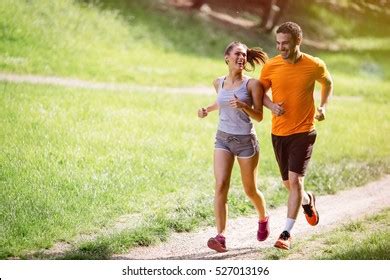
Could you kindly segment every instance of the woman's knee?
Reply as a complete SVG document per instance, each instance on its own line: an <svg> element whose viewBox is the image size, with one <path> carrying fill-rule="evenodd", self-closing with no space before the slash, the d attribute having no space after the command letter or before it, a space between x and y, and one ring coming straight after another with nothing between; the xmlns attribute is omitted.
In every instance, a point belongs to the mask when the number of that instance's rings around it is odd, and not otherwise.
<svg viewBox="0 0 390 280"><path fill-rule="evenodd" d="M258 192L255 186L251 186L249 187L244 187L245 192L248 197L251 198L252 198L258 195Z"/></svg>
<svg viewBox="0 0 390 280"><path fill-rule="evenodd" d="M215 190L216 195L227 195L227 194L229 187L230 182L229 181L219 180L221 181L216 181Z"/></svg>

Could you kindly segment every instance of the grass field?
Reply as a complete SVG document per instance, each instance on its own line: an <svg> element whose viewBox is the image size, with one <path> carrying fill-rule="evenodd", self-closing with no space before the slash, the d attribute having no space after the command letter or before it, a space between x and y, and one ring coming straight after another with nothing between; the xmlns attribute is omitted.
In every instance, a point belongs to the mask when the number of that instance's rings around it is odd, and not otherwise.
<svg viewBox="0 0 390 280"><path fill-rule="evenodd" d="M212 154L217 114L201 120L196 117L196 109L215 100L213 96L202 95L72 89L52 86L17 84L0 82L0 259L17 256L25 259L32 250L47 248L60 241L72 243L78 234L95 234L104 228L110 229L121 215L128 215L133 222L131 229L109 235L98 235L96 240L75 245L77 249L66 258L102 259L136 245L146 245L166 239L171 231L189 231L203 224L213 224L213 187ZM213 78L225 74L226 69L221 56L226 43L234 39L243 39L243 34L233 37L231 32L222 29L193 14L184 15L168 10L168 17L147 1L140 5L127 1L104 1L99 5L70 1L5 1L0 1L0 72L64 76L90 80L168 86L210 85ZM327 120L317 126L319 134L306 185L319 194L334 193L342 189L358 186L390 172L389 113L390 90L387 38L378 38L365 45L360 40L348 41L352 51L315 53L326 61L335 81L335 95L329 106ZM275 207L285 202L286 194L281 185L270 142L270 115L267 111L264 122L255 125L261 144L261 160L259 172L259 187L264 193L270 206ZM255 213L242 190L237 166L234 170L229 201L231 216ZM262 38L266 51L273 53L273 36ZM255 45L259 38L247 38L248 44ZM186 31L167 32L178 25Z"/></svg>
<svg viewBox="0 0 390 280"><path fill-rule="evenodd" d="M343 224L335 229L320 234L316 234L308 239L295 241L292 251L287 251L276 250L270 249L266 249L265 256L266 259L291 259L344 260L388 260L388 252L390 248L390 209L386 209L373 216L364 217L356 221Z"/></svg>
<svg viewBox="0 0 390 280"><path fill-rule="evenodd" d="M0 101L2 134L0 139L3 151L0 157L1 171L1 204L2 209L1 246L2 257L22 254L25 250L50 246L54 240L68 240L79 233L90 233L101 227L109 227L118 216L125 214L134 214L135 222L146 232L130 231L127 236L136 234L138 238L132 237L129 245L147 244L166 237L170 230L185 231L213 220L212 209L213 192L212 159L213 136L216 128L216 114L205 120L196 119L196 108L210 100L212 96L94 91L11 84L2 84L2 92ZM387 122L377 126L371 125L379 118L386 119L390 117L386 105L357 98L334 98L328 120L318 126L319 138L307 182L308 187L320 193L332 193L347 187L357 186L389 172L389 144L383 130L388 129ZM262 160L259 173L260 187L265 192L269 205L276 206L285 200L285 194L280 185L269 139L269 114L267 119L257 126L262 148ZM232 215L255 213L241 191L239 177L236 168L230 200Z"/></svg>
<svg viewBox="0 0 390 280"><path fill-rule="evenodd" d="M41 0L37 1L5 0L0 2L0 32L2 38L0 42L0 70L10 72L65 76L98 81L121 82L151 85L192 85L203 84L216 74L224 71L225 67L216 57L223 59L222 55L225 47L229 42L237 39L237 37L199 19L195 14L183 15L171 9L166 11L168 16L161 16L161 11L152 8L154 1L100 1L102 4L87 4L83 1L63 0L59 1ZM183 32L171 32L171 30L178 30L185 25ZM252 45L257 40L249 40ZM238 39L244 39L244 33Z"/></svg>

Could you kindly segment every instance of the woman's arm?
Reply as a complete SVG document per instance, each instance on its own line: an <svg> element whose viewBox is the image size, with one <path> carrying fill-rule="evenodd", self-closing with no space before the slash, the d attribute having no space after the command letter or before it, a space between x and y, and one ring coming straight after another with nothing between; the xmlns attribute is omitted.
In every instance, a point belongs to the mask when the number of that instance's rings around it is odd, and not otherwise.
<svg viewBox="0 0 390 280"><path fill-rule="evenodd" d="M213 102L215 103L211 104L205 108L203 107L198 110L198 116L199 118L203 118L207 116L209 112L210 112L214 111L218 109L218 105L217 102Z"/></svg>
<svg viewBox="0 0 390 280"><path fill-rule="evenodd" d="M234 99L230 101L231 106L235 108L239 108L241 109L253 119L259 122L263 119L263 90L259 81L255 79L250 79L247 86L249 94L251 94L253 102L253 106L252 107L245 103L241 101L239 101L237 97Z"/></svg>
<svg viewBox="0 0 390 280"><path fill-rule="evenodd" d="M203 118L207 116L209 112L216 111L214 110L218 110L218 105L216 101L215 102L209 105L205 108L203 107L198 110L198 116L199 118ZM218 93L219 81L217 78L215 81L214 79L213 85L217 93Z"/></svg>

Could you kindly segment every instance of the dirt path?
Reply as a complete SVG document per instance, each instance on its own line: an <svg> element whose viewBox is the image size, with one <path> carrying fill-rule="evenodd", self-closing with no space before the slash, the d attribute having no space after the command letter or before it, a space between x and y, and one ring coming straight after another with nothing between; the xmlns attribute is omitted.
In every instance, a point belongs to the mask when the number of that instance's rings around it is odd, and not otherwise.
<svg viewBox="0 0 390 280"><path fill-rule="evenodd" d="M29 75L8 73L0 72L0 81L14 83L20 83L50 85L68 87L72 88L93 89L98 90L121 91L149 93L154 93L158 92L161 93L184 94L215 94L211 86L207 87L205 86L183 87L169 87L147 86L133 84L117 83L95 82L77 79L62 77L51 76Z"/></svg>
<svg viewBox="0 0 390 280"><path fill-rule="evenodd" d="M210 227L204 228L194 233L175 234L165 243L156 246L135 248L125 254L118 255L114 255L112 259L225 259L259 259L260 249L272 247L275 241L280 233L285 222L286 211L286 207L281 207L270 211L270 222L271 232L270 236L266 241L261 243L256 240L256 217L247 217L230 220L228 224L227 237L227 244L229 251L221 254L215 253L206 247L206 242L208 238L215 235L215 231L214 227ZM381 210L390 206L390 174L378 181L372 182L362 187L352 189L340 192L335 195L329 195L317 197L317 207L320 214L320 222L315 228L308 225L302 213L300 213L293 231L293 237L304 239L316 233L334 228L338 226L342 223L358 219L366 215L374 214Z"/></svg>
<svg viewBox="0 0 390 280"><path fill-rule="evenodd" d="M211 95L215 96L215 92L212 86L200 86L178 87L150 86L134 84L118 83L96 82L84 80L65 77L47 76L24 74L19 74L0 72L0 82L17 83L22 83L36 85L47 85L60 86L70 88L76 88L96 90L121 91L125 91L131 93L158 93L181 94L190 94ZM334 96L333 99L362 99L362 97L356 96Z"/></svg>

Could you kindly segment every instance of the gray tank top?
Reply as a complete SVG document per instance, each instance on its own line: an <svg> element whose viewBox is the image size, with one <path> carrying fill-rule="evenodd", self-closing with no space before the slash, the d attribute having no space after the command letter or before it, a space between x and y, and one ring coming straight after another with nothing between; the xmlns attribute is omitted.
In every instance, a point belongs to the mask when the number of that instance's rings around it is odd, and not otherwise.
<svg viewBox="0 0 390 280"><path fill-rule="evenodd" d="M218 130L231 134L242 135L255 134L255 130L252 122L250 118L242 109L232 108L228 101L234 99L235 94L239 100L251 106L253 105L253 100L247 89L247 85L249 80L249 77L244 76L244 80L242 84L238 87L233 89L224 89L223 87L226 77L222 77L218 79L219 83L217 99L217 103L219 107L219 119Z"/></svg>

